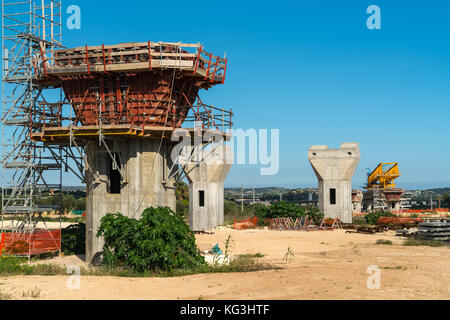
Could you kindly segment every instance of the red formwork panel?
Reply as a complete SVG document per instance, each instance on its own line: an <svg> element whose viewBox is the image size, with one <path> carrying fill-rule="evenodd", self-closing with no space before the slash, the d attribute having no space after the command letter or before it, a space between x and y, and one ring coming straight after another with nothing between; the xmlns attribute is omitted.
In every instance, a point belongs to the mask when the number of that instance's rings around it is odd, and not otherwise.
<svg viewBox="0 0 450 320"><path fill-rule="evenodd" d="M1 234L0 251L0 255L4 253L14 255L33 255L57 251L61 250L61 229L48 230L42 229L37 229L32 233L14 233L4 232Z"/></svg>
<svg viewBox="0 0 450 320"><path fill-rule="evenodd" d="M78 119L82 126L99 125L100 118L103 125L115 125L128 124L136 126L167 126L180 127L188 114L189 106L194 104L200 87L198 81L191 77L178 77L174 79L171 70L163 72L149 72L124 75L112 74L102 74L95 77L83 76L69 77L63 80L64 93L71 103Z"/></svg>

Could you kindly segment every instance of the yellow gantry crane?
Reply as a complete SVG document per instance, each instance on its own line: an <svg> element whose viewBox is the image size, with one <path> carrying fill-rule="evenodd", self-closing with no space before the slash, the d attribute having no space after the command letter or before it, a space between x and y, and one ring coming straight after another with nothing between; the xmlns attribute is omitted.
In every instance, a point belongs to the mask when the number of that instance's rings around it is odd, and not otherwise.
<svg viewBox="0 0 450 320"><path fill-rule="evenodd" d="M367 186L363 187L366 189L390 189L395 187L394 180L400 176L398 165L398 163L381 163L368 175Z"/></svg>

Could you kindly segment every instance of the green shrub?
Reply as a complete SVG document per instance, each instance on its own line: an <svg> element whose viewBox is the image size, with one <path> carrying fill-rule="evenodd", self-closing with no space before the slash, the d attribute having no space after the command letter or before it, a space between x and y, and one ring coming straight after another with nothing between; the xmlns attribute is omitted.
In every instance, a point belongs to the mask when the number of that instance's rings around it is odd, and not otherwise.
<svg viewBox="0 0 450 320"><path fill-rule="evenodd" d="M25 273L31 268L25 264L26 260L26 258L21 258L14 256L7 255L3 254L0 258L0 274L1 276L10 275L17 275Z"/></svg>
<svg viewBox="0 0 450 320"><path fill-rule="evenodd" d="M85 254L85 245L86 227L85 223L76 223L78 224L73 224L69 226L62 230L62 235L61 248L62 252L66 255L81 254Z"/></svg>
<svg viewBox="0 0 450 320"><path fill-rule="evenodd" d="M281 201L274 203L270 206L261 206L257 208L256 215L259 220L265 221L263 220L267 219L281 217L287 217L296 218L304 216L307 216L311 218L317 223L323 218L323 214L315 207L311 206L306 207L304 206L300 206L294 203L290 203Z"/></svg>
<svg viewBox="0 0 450 320"><path fill-rule="evenodd" d="M170 270L180 268L194 268L206 262L198 252L194 235L182 218L167 207L149 208L145 209L140 220L129 218L120 213L108 214L102 218L97 236L103 236L105 243L103 249L103 263L112 268L123 267L138 272L143 272L151 270Z"/></svg>
<svg viewBox="0 0 450 320"><path fill-rule="evenodd" d="M376 240L375 244L390 245L392 245L393 244L391 240L377 239L379 240Z"/></svg>
<svg viewBox="0 0 450 320"><path fill-rule="evenodd" d="M366 223L371 224L373 225L377 223L378 219L381 217L394 217L394 216L391 212L387 211L376 211L378 212L373 212L369 213L364 216Z"/></svg>

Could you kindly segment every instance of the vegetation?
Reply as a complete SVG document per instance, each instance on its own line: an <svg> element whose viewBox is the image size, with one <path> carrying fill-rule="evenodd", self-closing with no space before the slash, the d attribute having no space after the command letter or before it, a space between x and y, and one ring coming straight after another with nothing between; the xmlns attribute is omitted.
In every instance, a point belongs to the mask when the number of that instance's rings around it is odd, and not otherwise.
<svg viewBox="0 0 450 320"><path fill-rule="evenodd" d="M247 272L263 270L280 269L278 267L255 260L264 256L260 253L249 255L240 255L227 264L208 265L198 252L193 234L181 217L166 207L157 208L148 208L144 211L140 220L128 218L119 213L109 214L102 218L100 227L97 236L104 236L105 242L103 260L103 265L99 267L87 268L80 268L81 275L135 277L167 277L193 274L206 273ZM66 275L66 267L54 264L28 264L26 259L13 256L3 255L0 258L0 276L19 275ZM84 238L85 224L78 224L63 230L63 250L68 253L81 251L84 247ZM228 255L234 243L230 236L225 241L225 254Z"/></svg>
<svg viewBox="0 0 450 320"><path fill-rule="evenodd" d="M188 219L189 213L189 200L181 200L177 199L176 202L176 213L186 220Z"/></svg>
<svg viewBox="0 0 450 320"><path fill-rule="evenodd" d="M377 239L379 240L376 240L375 244L390 245L392 245L393 244L391 240Z"/></svg>
<svg viewBox="0 0 450 320"><path fill-rule="evenodd" d="M381 269L392 270L407 270L408 268L401 265L395 265L397 266L392 266L380 267Z"/></svg>
<svg viewBox="0 0 450 320"><path fill-rule="evenodd" d="M120 213L108 214L102 218L97 236L103 236L105 243L103 249L103 263L110 268L122 267L137 272L144 272L150 270L161 270L165 271L182 268L195 268L205 263L203 257L198 253L193 233L182 218L167 207L149 208L145 209L140 220L127 217Z"/></svg>
<svg viewBox="0 0 450 320"><path fill-rule="evenodd" d="M258 252L254 254L243 254L239 255L240 257L247 258L263 258L265 255L259 252Z"/></svg>
<svg viewBox="0 0 450 320"><path fill-rule="evenodd" d="M72 210L86 210L86 197L80 197L76 198L73 194L69 194L64 192L62 194L58 194L54 196L49 196L40 198L37 202L38 204L57 205L61 205L61 195L62 197L62 206L63 212L68 212Z"/></svg>
<svg viewBox="0 0 450 320"><path fill-rule="evenodd" d="M441 247L446 247L444 246L450 247L450 243L448 242L436 240L417 239L413 238L409 238L405 240L404 245L407 246L422 246Z"/></svg>
<svg viewBox="0 0 450 320"><path fill-rule="evenodd" d="M381 217L394 217L394 216L391 212L387 211L384 211L380 210L382 211L373 212L369 213L364 216L366 223L373 225L377 223L378 219Z"/></svg>
<svg viewBox="0 0 450 320"><path fill-rule="evenodd" d="M281 268L270 264L256 261L257 255L239 255L228 264L210 266L206 264L202 264L195 268L185 268L169 270L148 270L144 272L139 272L120 267L116 268L103 267L89 268L80 268L81 275L96 276L138 277L170 277L206 273L221 273L244 272L249 272L267 270L277 270ZM0 276L25 275L44 275L48 276L55 275L67 275L66 268L55 264L36 264L30 265L26 263L27 259L10 256L5 257L0 258ZM10 296L0 293L0 300L8 300Z"/></svg>
<svg viewBox="0 0 450 320"><path fill-rule="evenodd" d="M177 181L179 182L176 182L176 190L175 188L176 196L176 213L185 219L189 218L188 217L189 211L189 195L188 186L185 182L181 181Z"/></svg>
<svg viewBox="0 0 450 320"><path fill-rule="evenodd" d="M448 193L443 193L441 200L441 205L444 207L450 208L450 194Z"/></svg>
<svg viewBox="0 0 450 320"><path fill-rule="evenodd" d="M73 224L69 226L62 230L61 248L65 255L81 254L85 253L85 243L86 227L85 223L79 223L77 224Z"/></svg>
<svg viewBox="0 0 450 320"><path fill-rule="evenodd" d="M22 264L27 260L24 258L18 258L13 256L9 256L4 254L0 257L0 275L3 276L15 275L24 273L25 269L23 269Z"/></svg>
<svg viewBox="0 0 450 320"><path fill-rule="evenodd" d="M58 265L52 264L43 264L29 265L26 258L7 255L3 254L0 258L0 276L26 275L61 275L65 274L65 268Z"/></svg>
<svg viewBox="0 0 450 320"><path fill-rule="evenodd" d="M224 223L225 225L233 223L234 219L239 220L250 218L256 216L256 213L258 209L264 205L258 204L244 206L243 211L240 205L234 201L226 200L224 202Z"/></svg>
<svg viewBox="0 0 450 320"><path fill-rule="evenodd" d="M294 203L290 203L282 201L275 203L270 206L262 206L258 207L256 212L256 216L261 220L280 217L289 217L296 218L304 216L307 216L313 219L314 222L317 223L323 218L323 214L314 206L301 206Z"/></svg>
<svg viewBox="0 0 450 320"><path fill-rule="evenodd" d="M175 186L176 198L178 200L187 200L189 199L189 195L188 186L184 181L177 181Z"/></svg>
<svg viewBox="0 0 450 320"><path fill-rule="evenodd" d="M290 245L289 244L287 251L283 257L282 261L287 264L289 263L293 263L294 259L295 259L295 255Z"/></svg>
<svg viewBox="0 0 450 320"><path fill-rule="evenodd" d="M312 200L316 200L317 202L318 196L317 191L313 192L308 190L302 189L297 189L293 190L288 190L284 192L282 192L282 199L285 201L292 202L301 201L305 201L309 200L310 194L312 195ZM259 198L264 201L264 200L269 201L279 200L280 198L280 193L278 192L273 192L269 193L263 193Z"/></svg>

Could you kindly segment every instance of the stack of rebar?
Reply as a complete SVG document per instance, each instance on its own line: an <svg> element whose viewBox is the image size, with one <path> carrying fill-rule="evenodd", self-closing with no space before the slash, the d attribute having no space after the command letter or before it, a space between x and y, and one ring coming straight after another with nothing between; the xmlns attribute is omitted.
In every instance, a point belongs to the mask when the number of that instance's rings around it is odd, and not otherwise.
<svg viewBox="0 0 450 320"><path fill-rule="evenodd" d="M440 240L444 241L446 240L450 240L450 218L436 218L434 219L428 219L424 222L420 223L419 226L418 237L423 239L434 240Z"/></svg>

